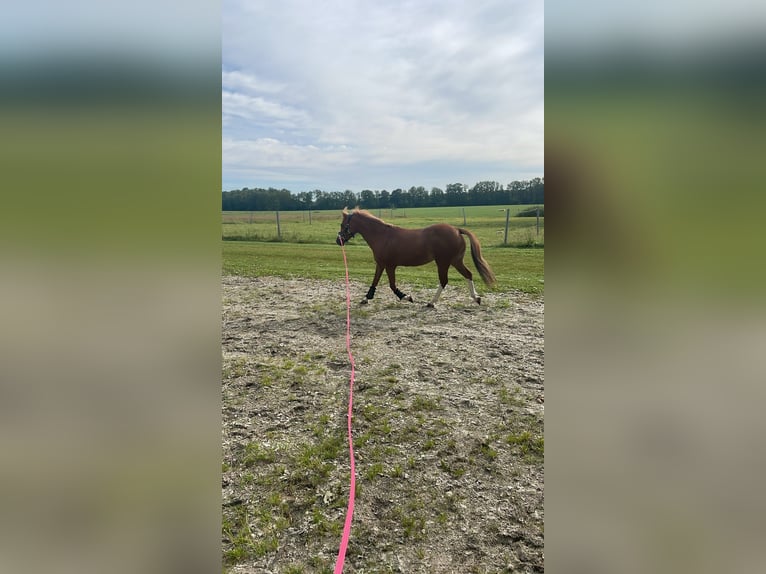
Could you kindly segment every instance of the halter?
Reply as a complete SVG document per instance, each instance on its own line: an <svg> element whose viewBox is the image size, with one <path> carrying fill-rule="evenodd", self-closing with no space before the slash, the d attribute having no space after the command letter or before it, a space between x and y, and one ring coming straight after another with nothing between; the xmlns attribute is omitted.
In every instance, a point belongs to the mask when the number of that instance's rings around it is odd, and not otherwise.
<svg viewBox="0 0 766 574"><path fill-rule="evenodd" d="M355 213L350 213L347 217L345 226L338 234L339 239L345 243L352 238L357 233L352 233L350 230L350 222L352 217Z"/></svg>

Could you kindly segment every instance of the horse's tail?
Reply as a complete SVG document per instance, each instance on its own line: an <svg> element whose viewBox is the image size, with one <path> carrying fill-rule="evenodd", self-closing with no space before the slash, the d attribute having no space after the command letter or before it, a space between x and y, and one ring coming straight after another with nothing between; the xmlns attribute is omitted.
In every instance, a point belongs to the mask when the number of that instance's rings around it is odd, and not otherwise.
<svg viewBox="0 0 766 574"><path fill-rule="evenodd" d="M482 258L480 244L478 239L471 231L462 228L458 228L459 233L467 236L470 242L471 254L473 261L479 273L483 280L489 287L496 283L496 278L488 263Z"/></svg>

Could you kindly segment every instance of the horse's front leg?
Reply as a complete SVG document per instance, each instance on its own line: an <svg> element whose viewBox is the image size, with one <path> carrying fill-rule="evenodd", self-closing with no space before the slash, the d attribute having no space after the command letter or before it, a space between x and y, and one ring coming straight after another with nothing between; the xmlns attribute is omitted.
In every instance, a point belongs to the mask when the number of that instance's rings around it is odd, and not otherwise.
<svg viewBox="0 0 766 574"><path fill-rule="evenodd" d="M376 264L376 269L373 281L364 299L359 304L367 304L369 300L373 299L376 289L376 287L382 275L383 270L383 266L379 264Z"/></svg>
<svg viewBox="0 0 766 574"><path fill-rule="evenodd" d="M400 291L396 285L395 280L395 267L386 267L386 273L389 279L389 284L391 289L397 297L401 300L405 299L411 302L414 302L413 298Z"/></svg>

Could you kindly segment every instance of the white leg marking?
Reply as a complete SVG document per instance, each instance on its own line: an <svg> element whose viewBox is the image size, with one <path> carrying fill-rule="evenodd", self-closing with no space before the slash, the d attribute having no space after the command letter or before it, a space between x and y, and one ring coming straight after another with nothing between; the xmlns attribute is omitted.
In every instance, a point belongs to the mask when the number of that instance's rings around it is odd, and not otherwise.
<svg viewBox="0 0 766 574"><path fill-rule="evenodd" d="M435 294L429 305L433 307L440 297L443 287L439 285Z"/></svg>
<svg viewBox="0 0 766 574"><path fill-rule="evenodd" d="M468 283L470 290L471 297L472 297L475 301L478 300L479 296L475 288L474 283L472 280L466 279Z"/></svg>

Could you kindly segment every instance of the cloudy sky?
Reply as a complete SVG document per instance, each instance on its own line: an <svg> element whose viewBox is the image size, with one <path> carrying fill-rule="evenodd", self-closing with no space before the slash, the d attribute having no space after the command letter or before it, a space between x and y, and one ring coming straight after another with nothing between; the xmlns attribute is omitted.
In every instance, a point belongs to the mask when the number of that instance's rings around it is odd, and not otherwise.
<svg viewBox="0 0 766 574"><path fill-rule="evenodd" d="M223 0L222 37L223 190L271 186L295 191L385 189L437 186L491 180L506 184L514 180L543 176L544 111L543 2L539 0L381 0Z"/></svg>

